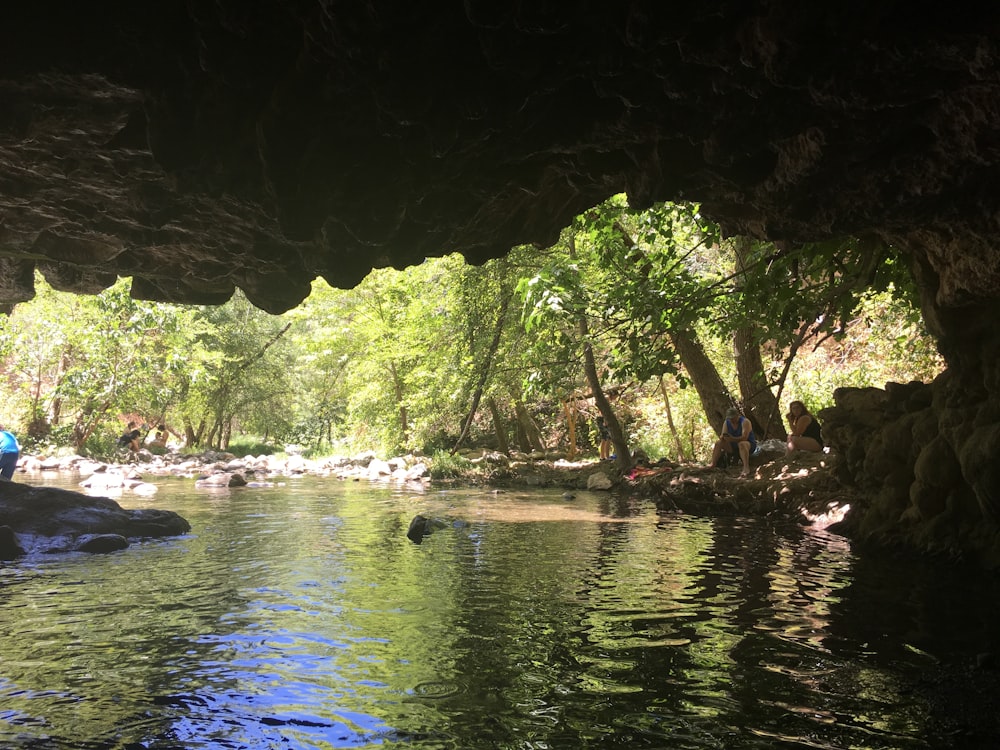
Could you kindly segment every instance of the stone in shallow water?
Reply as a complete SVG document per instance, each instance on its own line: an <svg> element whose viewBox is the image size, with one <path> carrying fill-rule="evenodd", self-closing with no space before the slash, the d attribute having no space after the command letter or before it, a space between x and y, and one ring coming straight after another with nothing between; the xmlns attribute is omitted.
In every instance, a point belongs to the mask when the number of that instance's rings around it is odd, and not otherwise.
<svg viewBox="0 0 1000 750"><path fill-rule="evenodd" d="M587 489L592 490L609 490L613 484L610 478L603 472L596 472L588 477L587 482Z"/></svg>
<svg viewBox="0 0 1000 750"><path fill-rule="evenodd" d="M101 534L99 535L87 535L79 539L76 548L77 551L93 553L108 553L121 550L127 548L129 544L128 540L123 536L116 534Z"/></svg>
<svg viewBox="0 0 1000 750"><path fill-rule="evenodd" d="M428 519L422 515L418 514L412 519L407 532L407 538L416 544L420 544L425 535L429 535L430 531L428 527Z"/></svg>

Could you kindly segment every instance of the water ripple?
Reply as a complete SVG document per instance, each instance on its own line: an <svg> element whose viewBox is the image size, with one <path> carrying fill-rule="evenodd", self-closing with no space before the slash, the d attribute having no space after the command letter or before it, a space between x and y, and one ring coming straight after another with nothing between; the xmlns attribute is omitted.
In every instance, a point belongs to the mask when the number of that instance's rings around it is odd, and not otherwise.
<svg viewBox="0 0 1000 750"><path fill-rule="evenodd" d="M906 676L951 653L989 646L996 587L988 581L934 582L932 569L917 577L903 565L867 567L837 538L750 520L660 516L646 504L581 492L569 508L559 492L486 493L458 490L414 496L389 489L307 479L282 487L205 495L173 482L156 497L192 521L192 534L103 556L59 556L0 567L4 604L0 611L0 746L14 750L130 750L408 747L438 749L625 747L634 748L807 748L929 750L927 708L909 691ZM445 522L418 547L404 536L416 512Z"/></svg>

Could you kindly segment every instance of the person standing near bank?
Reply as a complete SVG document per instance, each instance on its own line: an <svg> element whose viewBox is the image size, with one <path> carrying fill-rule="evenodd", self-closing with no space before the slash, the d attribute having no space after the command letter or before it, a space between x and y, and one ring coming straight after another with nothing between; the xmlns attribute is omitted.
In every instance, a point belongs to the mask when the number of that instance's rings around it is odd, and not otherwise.
<svg viewBox="0 0 1000 750"><path fill-rule="evenodd" d="M802 401L792 401L789 405L789 412L787 416L790 428L786 446L786 456L798 450L812 452L821 452L824 448L821 432L821 427L819 423L808 411Z"/></svg>
<svg viewBox="0 0 1000 750"><path fill-rule="evenodd" d="M597 420L597 424L600 436L599 455L601 461L610 460L612 453L612 442L610 434L603 416L598 416Z"/></svg>
<svg viewBox="0 0 1000 750"><path fill-rule="evenodd" d="M19 459L20 451L20 447L15 436L2 425L0 425L0 479L10 481L16 468Z"/></svg>

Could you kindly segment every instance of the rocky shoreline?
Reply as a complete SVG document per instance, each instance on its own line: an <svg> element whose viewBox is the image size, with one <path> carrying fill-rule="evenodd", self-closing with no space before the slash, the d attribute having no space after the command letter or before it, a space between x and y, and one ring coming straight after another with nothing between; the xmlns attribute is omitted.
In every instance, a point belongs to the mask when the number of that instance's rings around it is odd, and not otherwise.
<svg viewBox="0 0 1000 750"><path fill-rule="evenodd" d="M0 483L0 559L12 559L33 551L51 552L70 551L106 552L124 548L135 539L188 532L187 521L167 511L126 511L112 499L123 495L154 496L158 489L152 478L167 476L189 478L200 488L269 487L284 478L309 475L339 480L404 483L416 490L438 483L496 487L546 487L626 494L651 498L666 511L710 515L762 515L824 526L839 519L851 499L832 474L833 457L828 454L799 454L792 457L766 452L754 460L752 477L739 479L737 469L712 469L695 464L641 463L625 474L612 462L602 462L588 456L574 461L560 454L504 455L486 451L466 452L446 478L433 478L433 461L415 454L382 459L370 452L351 457L306 458L301 455L244 457L212 450L196 455L173 453L154 455L143 449L131 463L105 463L75 455L62 457L23 456L13 482ZM80 478L80 492L32 486L19 482L17 477L34 476L48 472L69 473Z"/></svg>
<svg viewBox="0 0 1000 750"><path fill-rule="evenodd" d="M384 459L371 452L311 459L297 453L239 457L229 453L209 450L199 454L172 452L156 455L142 449L129 463L105 463L75 455L59 457L23 456L14 479L50 472L69 473L80 477L81 497L119 498L126 495L156 495L155 478L168 476L192 479L198 488L267 487L290 477L309 475L347 481L402 483L418 493L434 483L497 488L560 488L570 492L586 490L652 499L663 511L707 516L738 515L765 517L777 521L807 525L843 535L858 549L866 546L908 554L933 555L949 561L969 560L981 565L988 563L957 543L917 544L902 525L897 533L884 529L877 534L867 533L863 525L868 501L860 489L845 485L843 460L838 452L786 454L774 440L766 442L760 454L751 460L751 476L742 479L739 468L715 469L697 463L641 462L625 473L612 461L600 461L590 454L572 458L561 453L503 454L486 450L466 451L443 467L424 455L410 454ZM4 526L3 495L0 491L0 526Z"/></svg>
<svg viewBox="0 0 1000 750"><path fill-rule="evenodd" d="M572 458L558 452L507 455L485 450L466 451L443 469L427 456L411 454L384 459L371 452L311 459L297 453L239 457L219 450L194 454L172 452L156 455L142 449L130 463L105 463L75 455L59 457L23 456L14 479L46 472L71 473L79 478L82 497L118 498L128 495L156 495L155 478L168 476L192 479L198 488L266 487L296 476L318 476L343 481L402 483L418 493L434 483L497 488L560 488L570 492L585 490L652 499L663 511L707 516L744 515L812 526L848 537L855 547L934 556L947 561L968 561L987 566L989 561L957 543L917 543L902 525L895 534L890 527L872 535L863 528L868 500L862 490L845 484L843 460L838 452L785 454L774 441L766 442L760 454L751 460L751 476L742 479L739 468L715 469L697 463L641 462L625 473L612 461L600 461L590 454ZM0 491L0 527L5 523Z"/></svg>

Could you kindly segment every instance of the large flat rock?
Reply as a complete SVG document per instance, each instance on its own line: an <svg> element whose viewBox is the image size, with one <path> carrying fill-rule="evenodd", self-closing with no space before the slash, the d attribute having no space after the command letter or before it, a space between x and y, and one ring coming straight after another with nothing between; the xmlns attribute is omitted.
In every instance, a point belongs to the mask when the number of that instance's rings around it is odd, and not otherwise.
<svg viewBox="0 0 1000 750"><path fill-rule="evenodd" d="M92 497L73 491L49 487L38 487L7 481L0 482L0 526L10 530L0 541L6 540L7 551L0 549L0 558L9 559L17 555L11 553L11 543L15 544L24 552L62 551L99 546L94 544L94 536L117 536L131 541L181 535L191 530L189 522L173 511L152 509L123 509L116 501L101 497Z"/></svg>

